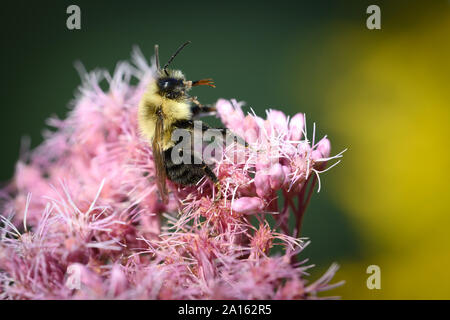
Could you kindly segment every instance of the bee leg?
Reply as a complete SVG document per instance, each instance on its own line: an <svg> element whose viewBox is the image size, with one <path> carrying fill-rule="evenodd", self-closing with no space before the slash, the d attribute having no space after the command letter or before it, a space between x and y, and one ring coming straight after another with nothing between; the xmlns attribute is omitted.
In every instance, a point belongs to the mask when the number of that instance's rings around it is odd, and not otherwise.
<svg viewBox="0 0 450 320"><path fill-rule="evenodd" d="M213 182L217 189L217 192L215 197L215 201L218 201L221 197L221 187L220 182L217 177L211 169L205 164L203 164L203 169L206 176Z"/></svg>
<svg viewBox="0 0 450 320"><path fill-rule="evenodd" d="M221 187L220 181L217 181L215 184L215 185L217 189L216 197L215 198L215 202L219 201L220 200L222 196Z"/></svg>
<svg viewBox="0 0 450 320"><path fill-rule="evenodd" d="M203 105L199 103L195 98L193 101L192 99L193 104L191 107L192 116L196 118L203 116L210 115L212 115L216 113L216 108L212 106L207 105Z"/></svg>

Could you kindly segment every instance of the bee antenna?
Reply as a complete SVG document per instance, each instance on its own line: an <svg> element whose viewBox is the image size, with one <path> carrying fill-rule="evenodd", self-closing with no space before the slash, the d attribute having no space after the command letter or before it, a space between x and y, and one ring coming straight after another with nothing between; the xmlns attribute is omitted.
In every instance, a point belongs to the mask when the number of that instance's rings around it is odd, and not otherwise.
<svg viewBox="0 0 450 320"><path fill-rule="evenodd" d="M191 41L188 41L186 42L178 48L176 52L172 55L168 62L164 65L163 69L167 75L167 73L166 68L167 70L167 68L173 60L179 53L184 47L191 43Z"/></svg>
<svg viewBox="0 0 450 320"><path fill-rule="evenodd" d="M159 47L157 43L154 48L155 52L156 66L158 71L159 70L160 70L159 52Z"/></svg>

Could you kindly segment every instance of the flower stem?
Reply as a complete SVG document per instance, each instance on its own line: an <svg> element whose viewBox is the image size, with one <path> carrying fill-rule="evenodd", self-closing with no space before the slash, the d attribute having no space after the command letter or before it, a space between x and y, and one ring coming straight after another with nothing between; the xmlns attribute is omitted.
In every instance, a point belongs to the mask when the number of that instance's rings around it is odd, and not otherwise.
<svg viewBox="0 0 450 320"><path fill-rule="evenodd" d="M304 215L309 204L316 184L317 182L317 177L314 175L310 177L306 183L304 188L298 197L299 205L299 207L296 213L297 221L296 230L298 234L297 236L300 237L301 233L301 229ZM312 180L311 185L306 196L306 199L304 196L305 192L310 180Z"/></svg>

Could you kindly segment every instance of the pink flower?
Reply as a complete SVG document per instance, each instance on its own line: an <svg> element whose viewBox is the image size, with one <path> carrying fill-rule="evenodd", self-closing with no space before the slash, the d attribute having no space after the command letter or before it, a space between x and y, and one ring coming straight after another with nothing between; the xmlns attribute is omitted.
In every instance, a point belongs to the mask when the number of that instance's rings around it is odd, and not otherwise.
<svg viewBox="0 0 450 320"><path fill-rule="evenodd" d="M165 206L158 197L151 147L141 137L137 127L137 105L156 70L136 49L132 63L120 62L112 75L103 70L82 75L83 83L66 119L51 118L48 123L53 129L45 132L43 143L26 154L26 161L18 161L13 179L0 193L0 298L11 299L315 299L318 292L334 288L329 283L337 269L335 265L318 281L310 285L306 284L305 273L306 267L295 260L306 244L301 236L301 223L312 193L321 173L325 171L328 162L341 157L343 153L330 157L330 141L325 138L316 143L308 137L304 114L297 114L291 119L279 110L269 110L265 120L254 113L244 114L242 101L219 99L216 104L217 115L227 127L247 141L248 147L233 145L224 150L214 168L220 182L220 189L206 179L193 187L182 187L169 182L169 203ZM287 222L292 213L296 221L295 230L291 232ZM277 224L271 227L265 218L270 213ZM249 214L260 222L256 227L251 223ZM109 89L104 91L99 82L109 83ZM275 256L272 251L275 246L280 254Z"/></svg>

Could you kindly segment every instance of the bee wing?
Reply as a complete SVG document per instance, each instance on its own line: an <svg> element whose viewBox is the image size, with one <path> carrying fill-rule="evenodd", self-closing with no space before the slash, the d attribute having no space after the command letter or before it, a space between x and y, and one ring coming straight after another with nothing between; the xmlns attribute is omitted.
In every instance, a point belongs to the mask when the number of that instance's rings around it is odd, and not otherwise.
<svg viewBox="0 0 450 320"><path fill-rule="evenodd" d="M155 164L157 186L164 204L167 204L168 200L167 196L168 194L166 184L166 175L164 154L162 150L163 137L164 133L164 126L163 119L162 115L157 115L155 131L152 144L154 164Z"/></svg>

